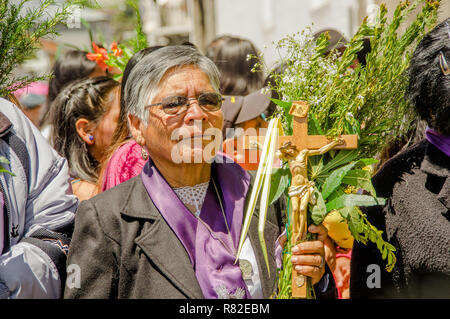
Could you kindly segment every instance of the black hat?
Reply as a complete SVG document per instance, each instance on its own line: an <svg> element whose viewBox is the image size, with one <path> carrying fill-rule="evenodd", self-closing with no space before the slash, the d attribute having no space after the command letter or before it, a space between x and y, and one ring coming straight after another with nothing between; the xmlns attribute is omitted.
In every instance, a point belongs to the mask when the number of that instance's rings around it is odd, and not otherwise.
<svg viewBox="0 0 450 319"><path fill-rule="evenodd" d="M235 121L235 124L239 124L244 122L259 117L263 113L264 113L269 106L270 102L271 95L270 90L268 93L264 94L259 90L244 97L242 104L241 109Z"/></svg>

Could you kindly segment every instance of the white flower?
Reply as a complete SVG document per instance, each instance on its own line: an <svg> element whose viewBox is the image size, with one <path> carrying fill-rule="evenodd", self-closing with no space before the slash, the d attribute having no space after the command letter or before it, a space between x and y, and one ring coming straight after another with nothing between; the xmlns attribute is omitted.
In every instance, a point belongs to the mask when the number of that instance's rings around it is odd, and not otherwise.
<svg viewBox="0 0 450 319"><path fill-rule="evenodd" d="M315 106L316 106L322 102L325 97L325 96L320 97L322 98L316 98L318 97L315 96L311 97L310 103Z"/></svg>
<svg viewBox="0 0 450 319"><path fill-rule="evenodd" d="M294 83L295 79L294 76L293 76L290 74L286 74L283 78L283 82L286 83Z"/></svg>
<svg viewBox="0 0 450 319"><path fill-rule="evenodd" d="M364 98L362 95L357 95L357 97L355 98L362 100L363 102Z"/></svg>
<svg viewBox="0 0 450 319"><path fill-rule="evenodd" d="M270 88L269 87L265 87L261 89L260 93L265 95L269 93L270 92Z"/></svg>

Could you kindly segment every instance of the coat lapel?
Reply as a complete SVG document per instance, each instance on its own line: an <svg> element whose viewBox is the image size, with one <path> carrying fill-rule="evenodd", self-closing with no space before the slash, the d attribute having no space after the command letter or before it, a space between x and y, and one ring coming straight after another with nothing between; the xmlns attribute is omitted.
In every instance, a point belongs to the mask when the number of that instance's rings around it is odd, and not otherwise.
<svg viewBox="0 0 450 319"><path fill-rule="evenodd" d="M162 217L150 198L142 182L141 178L136 178L134 187L131 190L129 199L121 210L121 214L129 218L149 220L148 227L143 227L143 231L135 240L136 245L141 248L143 252L172 283L189 298L198 299L204 298L193 268L186 250L173 231ZM263 298L269 298L275 290L277 281L276 262L273 246L280 232L280 230L277 224L273 207L269 207L264 236L267 244L270 270L270 277L269 277L259 241L258 230L259 204L257 204L249 229L248 235L257 260L263 294ZM252 178L248 192L245 207L247 206L253 184L254 174Z"/></svg>
<svg viewBox="0 0 450 319"><path fill-rule="evenodd" d="M141 248L143 252L159 269L172 283L176 287L185 294L188 298L204 298L197 280L187 252L184 247L170 227L162 217L150 198L140 178L136 178L136 183L131 195L130 199L121 211L127 218L144 219L149 220L148 227L143 227L143 231L135 240L136 245Z"/></svg>
<svg viewBox="0 0 450 319"><path fill-rule="evenodd" d="M439 150L432 144L428 143L425 151L425 155L420 168L425 173L434 175L445 180L442 184L442 188L437 195L436 199L440 201L444 205L447 211L443 213L448 216L450 209L450 162L448 157L444 153Z"/></svg>

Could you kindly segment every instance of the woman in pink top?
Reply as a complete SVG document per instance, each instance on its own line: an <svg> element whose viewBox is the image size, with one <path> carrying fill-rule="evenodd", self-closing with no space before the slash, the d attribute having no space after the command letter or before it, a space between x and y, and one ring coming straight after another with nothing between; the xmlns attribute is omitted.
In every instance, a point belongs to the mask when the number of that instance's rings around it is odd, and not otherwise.
<svg viewBox="0 0 450 319"><path fill-rule="evenodd" d="M122 93L120 99L120 111L118 123L114 133L111 145L107 152L106 160L102 163L102 167L99 180L98 187L102 192L138 175L139 175L148 158L148 153L138 144L131 138L127 123L127 115L125 111L124 103ZM153 46L141 50L132 56L128 62L124 71L121 83L121 90L122 92L130 72L135 65L139 61L148 54L162 47L160 46Z"/></svg>
<svg viewBox="0 0 450 319"><path fill-rule="evenodd" d="M143 167L148 160L148 156L139 144L137 144L132 138L119 147L113 154L106 167L104 172L101 190L102 192L140 174Z"/></svg>

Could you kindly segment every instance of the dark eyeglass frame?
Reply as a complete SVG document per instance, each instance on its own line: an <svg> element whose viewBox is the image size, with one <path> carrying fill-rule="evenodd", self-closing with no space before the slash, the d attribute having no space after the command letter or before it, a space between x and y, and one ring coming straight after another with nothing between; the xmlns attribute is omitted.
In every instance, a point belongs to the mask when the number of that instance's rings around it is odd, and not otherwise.
<svg viewBox="0 0 450 319"><path fill-rule="evenodd" d="M152 104L145 106L145 109L156 106L163 106L162 110L167 114L172 115L179 115L185 113L189 108L191 104L190 101L197 100L198 104L204 111L209 112L219 111L222 107L222 103L225 99L223 98L221 94L213 92L200 93L196 98L188 98L184 96L169 96L163 99L161 102ZM204 102L202 97L209 97L214 96L217 100L217 104L212 104L208 103L208 98ZM171 106L165 106L163 105L173 104L175 100L179 105Z"/></svg>

